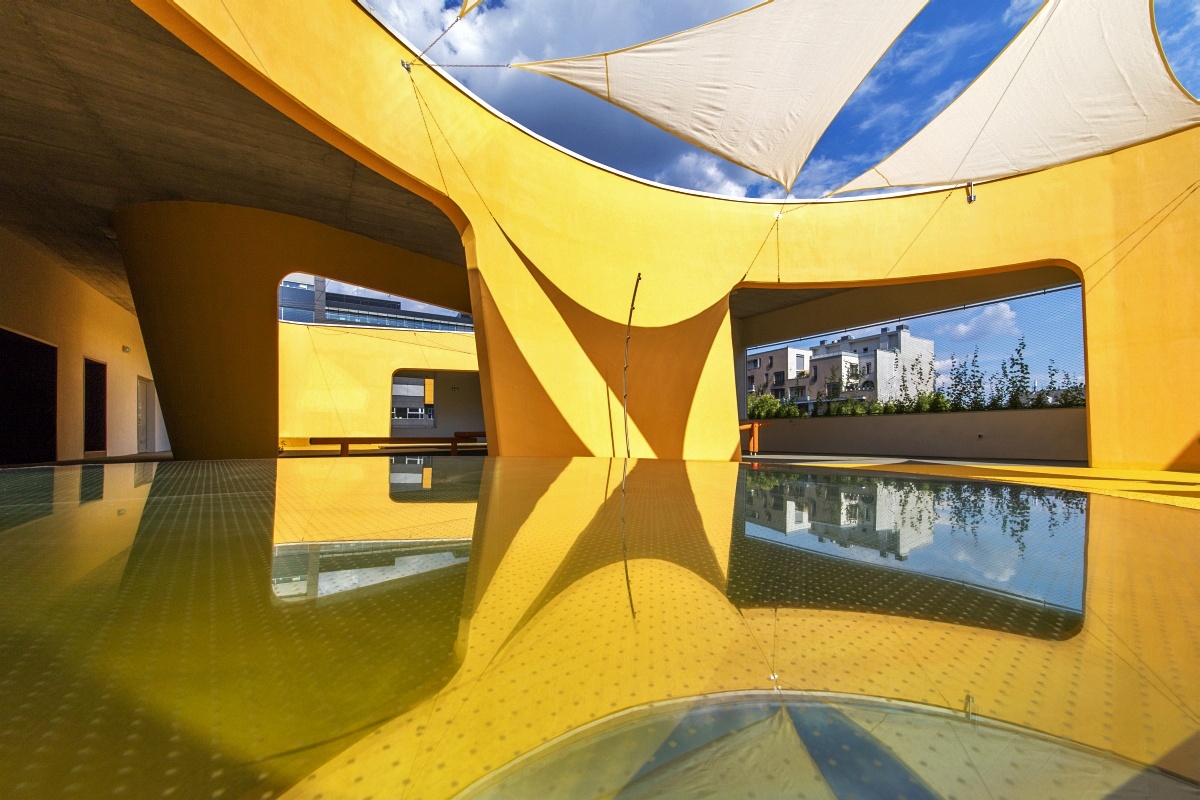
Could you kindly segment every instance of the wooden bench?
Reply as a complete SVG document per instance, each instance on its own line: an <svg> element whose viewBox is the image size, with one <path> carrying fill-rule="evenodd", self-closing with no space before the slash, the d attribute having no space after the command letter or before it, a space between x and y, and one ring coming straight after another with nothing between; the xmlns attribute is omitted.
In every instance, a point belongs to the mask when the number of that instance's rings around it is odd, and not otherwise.
<svg viewBox="0 0 1200 800"><path fill-rule="evenodd" d="M391 444L449 444L451 456L458 456L458 444L462 439L456 435L451 437L311 437L309 441L311 445L340 445L340 456L349 456L351 445Z"/></svg>

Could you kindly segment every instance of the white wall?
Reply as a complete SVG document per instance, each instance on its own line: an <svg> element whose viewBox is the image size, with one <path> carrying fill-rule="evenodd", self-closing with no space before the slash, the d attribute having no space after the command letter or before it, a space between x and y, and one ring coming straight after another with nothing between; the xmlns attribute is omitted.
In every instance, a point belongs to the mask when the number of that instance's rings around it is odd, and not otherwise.
<svg viewBox="0 0 1200 800"><path fill-rule="evenodd" d="M58 349L58 404L57 451L59 461L83 458L83 358L107 363L107 455L127 455L137 453L137 377L152 378L137 318L64 269L38 244L0 226L0 327L54 346ZM156 447L162 451L170 448L160 411L157 420Z"/></svg>

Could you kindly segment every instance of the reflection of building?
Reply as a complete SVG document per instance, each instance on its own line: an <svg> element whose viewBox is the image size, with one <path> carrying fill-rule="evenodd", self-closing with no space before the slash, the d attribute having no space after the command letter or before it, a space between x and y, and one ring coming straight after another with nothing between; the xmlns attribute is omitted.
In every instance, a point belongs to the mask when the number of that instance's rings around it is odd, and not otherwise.
<svg viewBox="0 0 1200 800"><path fill-rule="evenodd" d="M277 598L288 600L320 598L404 579L420 580L431 575L442 575L441 570L466 564L469 555L470 539L457 540L429 540L409 541L397 540L283 544L275 546L272 569L272 591Z"/></svg>
<svg viewBox="0 0 1200 800"><path fill-rule="evenodd" d="M745 520L789 536L801 532L816 538L817 543L832 542L843 548L855 547L878 552L880 557L892 556L897 560L906 560L910 552L933 542L934 498L930 493L905 492L897 487L872 483L850 486L798 481L778 485L768 490L748 488L744 500ZM796 545L803 546L803 540L796 540Z"/></svg>
<svg viewBox="0 0 1200 800"><path fill-rule="evenodd" d="M389 462L389 494L393 495L416 491L432 489L432 468L431 461L428 457L420 456L391 456Z"/></svg>
<svg viewBox="0 0 1200 800"><path fill-rule="evenodd" d="M438 464L435 486L435 460L427 456L389 456L385 474L380 469L382 459L369 459L370 464L345 470L354 476L356 526L346 532L351 538L337 538L341 535L318 523L307 541L281 541L277 534L272 563L272 590L276 598L288 601L319 598L347 593L386 583L391 588L417 585L428 579L447 577L449 568L465 566L469 556L482 467L478 459L455 459ZM376 498L386 497L387 509L379 515ZM387 494L376 479L387 476ZM320 514L308 514L308 520L320 520ZM289 465L289 473L298 471Z"/></svg>
<svg viewBox="0 0 1200 800"><path fill-rule="evenodd" d="M813 348L782 347L754 354L747 359L747 387L750 392L769 391L780 400L789 399L797 404L810 405L817 399L843 397L865 400L894 401L903 396L903 381L912 395L933 390L934 341L911 335L908 326L901 324L895 330L885 327L876 335L853 337L847 335L832 341L823 340Z"/></svg>

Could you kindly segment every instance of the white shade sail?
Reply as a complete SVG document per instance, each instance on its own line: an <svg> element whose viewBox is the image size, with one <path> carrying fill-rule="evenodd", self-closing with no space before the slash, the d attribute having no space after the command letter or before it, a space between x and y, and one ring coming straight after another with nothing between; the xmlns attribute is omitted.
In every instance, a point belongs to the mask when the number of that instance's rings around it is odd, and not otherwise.
<svg viewBox="0 0 1200 800"><path fill-rule="evenodd" d="M928 0L770 0L747 10L680 33L618 51L588 56L514 65L561 79L622 107L700 147L790 187L822 134L860 83Z"/></svg>
<svg viewBox="0 0 1200 800"><path fill-rule="evenodd" d="M1200 124L1200 104L1188 95L1170 71L1156 34L1151 0L1049 0L1005 50L952 104L903 146L877 166L839 189L837 193L889 187L960 184L1029 172L1109 152Z"/></svg>

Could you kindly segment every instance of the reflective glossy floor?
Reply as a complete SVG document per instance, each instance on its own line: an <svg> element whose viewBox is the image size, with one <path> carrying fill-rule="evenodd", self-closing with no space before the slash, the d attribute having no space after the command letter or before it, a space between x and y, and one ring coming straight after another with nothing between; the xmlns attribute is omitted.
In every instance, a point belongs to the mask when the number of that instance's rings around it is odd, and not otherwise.
<svg viewBox="0 0 1200 800"><path fill-rule="evenodd" d="M912 475L864 469L596 459L458 459L400 457L88 466L0 471L0 797L373 798L1200 798L1200 511L1174 504L1018 482L965 480L949 467Z"/></svg>

